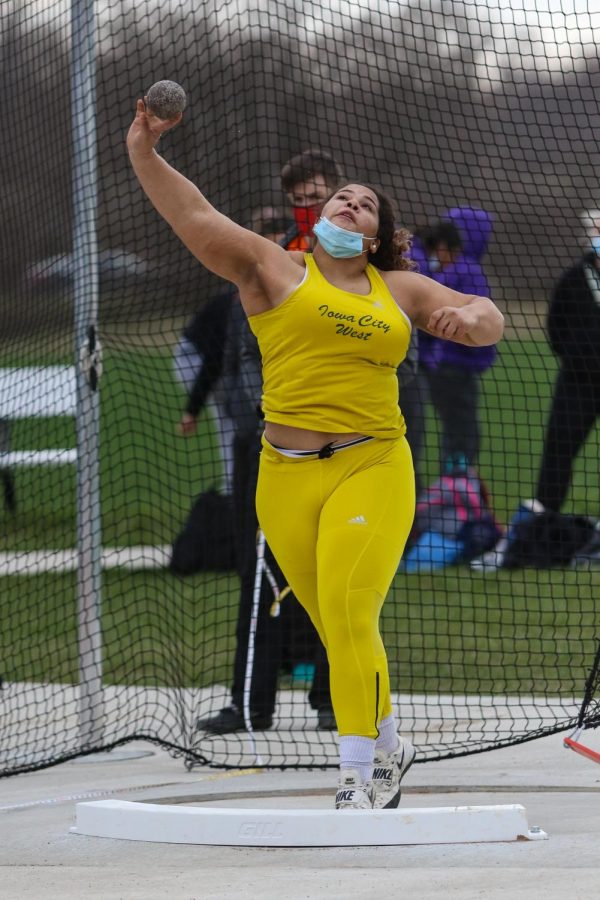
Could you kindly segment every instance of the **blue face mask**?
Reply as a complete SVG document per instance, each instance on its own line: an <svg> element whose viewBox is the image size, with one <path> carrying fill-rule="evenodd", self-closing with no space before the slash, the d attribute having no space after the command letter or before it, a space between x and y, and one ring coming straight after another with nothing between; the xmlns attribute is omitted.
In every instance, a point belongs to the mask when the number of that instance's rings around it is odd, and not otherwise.
<svg viewBox="0 0 600 900"><path fill-rule="evenodd" d="M364 252L363 247L364 235L344 229L331 222L325 217L321 217L313 229L313 233L317 238L322 248L331 256L335 258L351 258L359 256ZM367 240L376 240L375 236Z"/></svg>
<svg viewBox="0 0 600 900"><path fill-rule="evenodd" d="M441 264L437 256L430 256L427 261L428 267L431 272L438 272L441 268Z"/></svg>
<svg viewBox="0 0 600 900"><path fill-rule="evenodd" d="M600 257L600 235L595 235L591 237L591 246L596 255Z"/></svg>

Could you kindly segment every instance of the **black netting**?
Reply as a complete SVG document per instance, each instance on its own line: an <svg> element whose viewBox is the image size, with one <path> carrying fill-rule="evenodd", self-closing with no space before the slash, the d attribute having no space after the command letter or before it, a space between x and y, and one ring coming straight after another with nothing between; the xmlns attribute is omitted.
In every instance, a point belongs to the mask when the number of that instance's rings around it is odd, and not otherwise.
<svg viewBox="0 0 600 900"><path fill-rule="evenodd" d="M460 389L468 401L480 387L481 442L475 469L488 486L497 522L512 526L510 568L498 555L470 562L426 538L415 571L400 570L384 607L382 626L396 705L424 760L490 749L574 726L596 646L600 542L592 527L600 511L597 416L600 381L600 277L591 242L598 206L600 69L595 42L600 16L593 1L556 3L411 1L398 3L188 2L95 2L98 207L100 382L100 520L89 505L78 512L75 458L85 479L94 444L76 449L75 382L81 347L74 335L73 226L82 185L72 190L76 148L71 136L69 7L64 0L1 3L0 34L4 98L0 331L0 511L1 771L7 775L142 736L194 761L236 766L255 760L244 732L210 735L196 725L230 705L234 669L243 694L249 613L247 601L238 620L241 581L235 564L236 535L253 533L252 509L226 495L252 484L257 451L253 401L240 431L242 393L220 355L237 301L226 285L199 265L151 206L130 169L124 142L136 101L157 79L175 79L189 96L183 124L161 140L161 155L197 184L216 207L245 226L280 236L295 222L279 176L285 162L309 147L330 153L347 178L379 185L395 200L401 225L420 235L425 269L432 254L427 230L455 208L486 211L493 228L481 265L508 326L495 363ZM274 591L265 576L256 640L253 695L256 747L265 765L329 765L337 759L320 648L294 597L282 597L279 617L269 615ZM422 365L404 395L425 418L418 472L423 490L439 477L448 460L441 425L453 369L432 374ZM552 400L557 411L557 458L548 462L544 489L568 520L547 516L514 535L518 520L532 522L536 490ZM77 579L77 534L83 520L102 539L101 589ZM81 620L82 592L100 610L102 689ZM557 283L574 266L579 287L567 285L549 346L547 315ZM206 370L187 434L185 377L197 375L200 353ZM573 457L566 498L561 496L561 473ZM200 310L201 348L190 322ZM247 559L243 596L253 595ZM198 497L188 534L181 534Z"/></svg>
<svg viewBox="0 0 600 900"><path fill-rule="evenodd" d="M600 722L600 643L586 681L584 695L580 710L577 724L579 728L596 728Z"/></svg>

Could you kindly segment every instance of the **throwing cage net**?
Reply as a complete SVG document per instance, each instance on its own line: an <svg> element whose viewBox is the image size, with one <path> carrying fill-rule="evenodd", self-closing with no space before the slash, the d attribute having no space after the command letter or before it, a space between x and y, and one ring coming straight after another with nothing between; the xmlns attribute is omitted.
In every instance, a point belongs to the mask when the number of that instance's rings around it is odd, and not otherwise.
<svg viewBox="0 0 600 900"><path fill-rule="evenodd" d="M575 730L572 734L564 739L564 745L594 762L600 763L600 753L588 745L586 731L597 728L600 723L600 700L599 696L600 686L600 644L599 642L595 658L586 681L584 695Z"/></svg>
<svg viewBox="0 0 600 900"><path fill-rule="evenodd" d="M137 100L157 79L173 79L185 87L189 103L181 125L161 140L162 155L199 186L214 205L239 223L280 239L295 222L279 176L286 161L309 148L330 153L345 178L377 184L395 200L399 223L421 236L423 267L431 264L428 230L455 209L487 212L492 231L480 263L508 326L496 360L461 395L469 401L479 389L480 448L473 471L486 483L496 521L514 529L523 500L534 496L561 359L552 351L546 328L550 298L562 274L585 259L583 292L600 303L589 231L580 216L600 206L597 188L600 72L595 43L600 17L594 2L400 2L271 3L264 0L199 3L143 0L86 4L95 35L87 41L67 2L3 2L0 11L1 62L9 128L3 131L0 384L0 472L5 501L0 507L1 772L9 775L138 738L155 741L193 763L238 767L256 758L271 766L334 765L337 758L321 652L310 625L267 552L256 607L254 521L247 497L255 475L258 420L250 387L225 353L240 323L233 291L197 264L146 200L128 164L124 140ZM547 560L473 562L430 539L430 562L398 570L381 621L397 712L425 760L487 750L575 726L596 646L598 569L593 553L558 552L571 533L562 520L546 541ZM585 530L600 513L597 415L598 343L576 307L562 327L575 333L584 385L569 406L587 418L561 510ZM445 471L443 403L426 391L416 405L425 418L418 472L423 491ZM205 724L233 702L237 704L223 733ZM245 709L255 727L252 745L238 720ZM77 68L86 47L94 63L85 76ZM84 118L72 123L76 103Z"/></svg>

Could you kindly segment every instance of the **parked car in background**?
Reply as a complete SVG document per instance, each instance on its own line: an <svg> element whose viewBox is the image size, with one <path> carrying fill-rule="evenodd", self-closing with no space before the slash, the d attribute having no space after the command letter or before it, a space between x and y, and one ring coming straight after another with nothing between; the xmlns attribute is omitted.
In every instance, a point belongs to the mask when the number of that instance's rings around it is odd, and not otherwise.
<svg viewBox="0 0 600 900"><path fill-rule="evenodd" d="M137 254L118 248L100 251L98 260L99 272L99 288L101 293L109 293L126 292L131 289L139 287L150 280L151 274L148 262ZM66 293L72 291L74 278L74 258L72 252L52 256L29 265L25 268L23 285L26 290L50 294Z"/></svg>

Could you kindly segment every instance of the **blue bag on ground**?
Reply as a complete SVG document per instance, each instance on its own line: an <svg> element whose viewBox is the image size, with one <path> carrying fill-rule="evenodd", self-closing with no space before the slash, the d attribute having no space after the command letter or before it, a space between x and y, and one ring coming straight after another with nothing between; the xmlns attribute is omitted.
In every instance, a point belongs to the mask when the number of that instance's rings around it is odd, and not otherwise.
<svg viewBox="0 0 600 900"><path fill-rule="evenodd" d="M417 500L415 520L409 544L400 568L407 573L436 570L452 564L468 561L492 548L503 534L491 510L488 492L484 484L472 467L462 465L450 469L421 493Z"/></svg>

